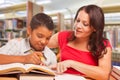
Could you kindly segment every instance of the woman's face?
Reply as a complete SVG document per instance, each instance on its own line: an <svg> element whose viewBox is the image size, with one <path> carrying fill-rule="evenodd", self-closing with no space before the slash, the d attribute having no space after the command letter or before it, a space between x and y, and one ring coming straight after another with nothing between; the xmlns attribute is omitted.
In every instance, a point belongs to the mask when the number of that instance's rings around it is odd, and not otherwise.
<svg viewBox="0 0 120 80"><path fill-rule="evenodd" d="M83 10L82 10L79 12L74 24L74 29L75 37L78 38L83 38L81 39L85 38L89 39L89 37L93 31L95 31L91 25L90 27L89 15Z"/></svg>
<svg viewBox="0 0 120 80"><path fill-rule="evenodd" d="M30 36L30 44L32 48L38 51L42 51L46 45L47 45L49 40L52 35L52 31L51 31L44 26L39 26L41 27L36 28L38 29L30 30L29 34Z"/></svg>

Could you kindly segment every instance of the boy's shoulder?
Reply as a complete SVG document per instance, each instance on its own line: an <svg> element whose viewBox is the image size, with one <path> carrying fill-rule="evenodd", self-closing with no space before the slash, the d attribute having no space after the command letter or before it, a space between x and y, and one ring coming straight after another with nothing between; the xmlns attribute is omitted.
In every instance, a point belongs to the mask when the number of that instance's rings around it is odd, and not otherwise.
<svg viewBox="0 0 120 80"><path fill-rule="evenodd" d="M21 37L19 38L14 38L18 41L20 41L24 39Z"/></svg>
<svg viewBox="0 0 120 80"><path fill-rule="evenodd" d="M23 41L25 39L23 38L15 38L8 41L10 42L14 42L14 43Z"/></svg>
<svg viewBox="0 0 120 80"><path fill-rule="evenodd" d="M24 38L21 37L19 38L10 39L13 40L20 41L24 39Z"/></svg>

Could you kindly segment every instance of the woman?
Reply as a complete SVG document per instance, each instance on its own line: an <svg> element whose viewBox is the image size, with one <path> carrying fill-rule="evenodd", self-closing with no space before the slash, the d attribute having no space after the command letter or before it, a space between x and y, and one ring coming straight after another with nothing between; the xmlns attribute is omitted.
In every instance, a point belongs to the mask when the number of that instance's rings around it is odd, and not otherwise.
<svg viewBox="0 0 120 80"><path fill-rule="evenodd" d="M65 31L59 32L52 36L49 42L48 46L52 48L60 47L60 58L61 60L54 68L56 67L58 73L63 73L78 74L89 77L96 80L108 80L111 69L111 57L112 51L110 43L107 39L103 38L104 20L104 16L103 12L101 8L95 5L89 5L81 7L79 10L78 10L74 20L74 31Z"/></svg>

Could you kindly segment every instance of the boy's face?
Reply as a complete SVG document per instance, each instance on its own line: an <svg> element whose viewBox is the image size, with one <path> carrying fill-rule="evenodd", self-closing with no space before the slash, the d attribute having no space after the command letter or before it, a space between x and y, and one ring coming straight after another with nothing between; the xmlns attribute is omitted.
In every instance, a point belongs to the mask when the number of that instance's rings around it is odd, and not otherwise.
<svg viewBox="0 0 120 80"><path fill-rule="evenodd" d="M54 31L51 31L44 26L41 26L33 30L30 29L29 31L30 39L30 43L31 47L37 51L42 51L46 45L47 45L49 40L52 35L52 32Z"/></svg>

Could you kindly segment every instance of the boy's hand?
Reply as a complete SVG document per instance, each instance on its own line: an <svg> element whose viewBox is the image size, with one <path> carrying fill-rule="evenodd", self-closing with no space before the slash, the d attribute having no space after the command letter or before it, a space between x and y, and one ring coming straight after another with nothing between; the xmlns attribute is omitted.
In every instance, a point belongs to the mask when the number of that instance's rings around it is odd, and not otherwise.
<svg viewBox="0 0 120 80"><path fill-rule="evenodd" d="M24 56L24 63L28 63L37 64L45 64L41 61L40 57L44 56L43 55L42 52L35 52L35 51L32 53Z"/></svg>

